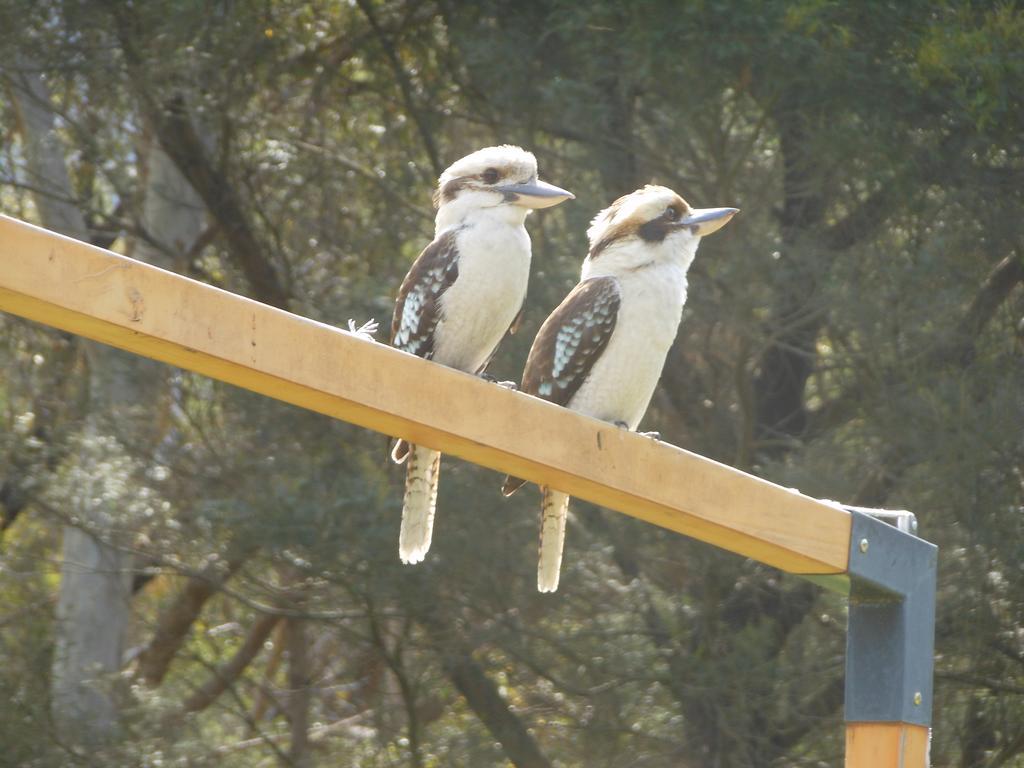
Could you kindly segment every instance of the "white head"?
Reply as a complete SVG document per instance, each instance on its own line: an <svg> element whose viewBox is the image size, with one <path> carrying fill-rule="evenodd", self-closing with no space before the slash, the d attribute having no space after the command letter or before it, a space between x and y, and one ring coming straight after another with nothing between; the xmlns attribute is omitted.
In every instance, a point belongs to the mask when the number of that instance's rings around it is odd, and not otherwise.
<svg viewBox="0 0 1024 768"><path fill-rule="evenodd" d="M590 249L583 267L583 278L599 275L615 275L660 264L674 264L685 270L689 268L701 238L720 229L739 211L734 208L693 209L679 194L663 186L648 185L643 188L619 198L594 218L588 231Z"/></svg>
<svg viewBox="0 0 1024 768"><path fill-rule="evenodd" d="M522 224L530 210L551 207L574 197L570 192L538 180L536 159L532 153L511 145L484 148L462 158L445 170L440 177L434 199L437 208L436 225L438 230L459 223L474 213L483 212L510 223Z"/></svg>

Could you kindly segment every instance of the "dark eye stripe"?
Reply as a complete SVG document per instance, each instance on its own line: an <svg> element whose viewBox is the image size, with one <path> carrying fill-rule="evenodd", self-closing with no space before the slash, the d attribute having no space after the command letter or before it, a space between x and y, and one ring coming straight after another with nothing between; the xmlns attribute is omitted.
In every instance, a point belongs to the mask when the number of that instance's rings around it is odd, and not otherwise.
<svg viewBox="0 0 1024 768"><path fill-rule="evenodd" d="M484 182L488 184L493 184L497 182L500 177L498 170L494 168L488 168L483 173L481 177Z"/></svg>

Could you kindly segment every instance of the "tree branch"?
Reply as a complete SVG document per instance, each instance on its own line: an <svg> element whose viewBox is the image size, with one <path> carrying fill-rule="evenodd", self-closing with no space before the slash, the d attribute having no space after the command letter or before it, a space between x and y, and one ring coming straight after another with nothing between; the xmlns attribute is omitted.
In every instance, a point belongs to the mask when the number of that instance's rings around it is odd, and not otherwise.
<svg viewBox="0 0 1024 768"><path fill-rule="evenodd" d="M822 241L827 248L834 251L842 251L853 247L867 235L877 231L886 221L896 195L893 186L886 185L869 196L853 211L839 221L826 228L822 233Z"/></svg>
<svg viewBox="0 0 1024 768"><path fill-rule="evenodd" d="M277 307L288 308L289 297L275 272L268 252L255 233L241 204L228 180L215 169L187 111L184 99L177 95L164 104L162 108L150 106L145 116L153 122L155 133L165 151L202 199L207 208L218 223L228 245L234 261L239 264L257 299Z"/></svg>
<svg viewBox="0 0 1024 768"><path fill-rule="evenodd" d="M949 365L969 366L975 354L977 340L1001 306L1018 286L1024 284L1024 261L1016 254L1011 254L1002 260L989 272L952 330L924 356L930 366L939 368ZM836 426L851 418L857 403L864 398L862 382L855 382L853 391L841 393L814 414L809 432L818 433ZM858 496L864 497L860 503L881 504L885 495L870 489Z"/></svg>
<svg viewBox="0 0 1024 768"><path fill-rule="evenodd" d="M965 366L973 360L976 341L995 313L1016 287L1024 282L1024 259L1015 253L1006 257L993 268L977 292L958 323L950 344L940 350L939 355L946 361L955 361Z"/></svg>
<svg viewBox="0 0 1024 768"><path fill-rule="evenodd" d="M242 645L226 663L216 668L209 680L185 701L182 708L184 712L198 712L209 706L231 685L235 682L258 655L275 626L281 621L281 616L261 615L252 625Z"/></svg>
<svg viewBox="0 0 1024 768"><path fill-rule="evenodd" d="M237 556L228 560L226 567L217 561L208 564L198 576L190 577L184 588L161 614L151 641L138 657L136 674L150 686L155 686L160 684L175 656L188 635L192 625L206 603L218 590L221 584L229 578L244 562L245 556Z"/></svg>
<svg viewBox="0 0 1024 768"><path fill-rule="evenodd" d="M1024 686L1010 683L1003 680L998 680L966 673L938 671L935 676L938 679L949 680L976 687L984 688L994 693L1000 693L1018 696L1024 696Z"/></svg>
<svg viewBox="0 0 1024 768"><path fill-rule="evenodd" d="M441 651L443 670L490 732L501 744L510 761L518 768L551 768L551 764L521 721L510 709L495 685L468 652Z"/></svg>
<svg viewBox="0 0 1024 768"><path fill-rule="evenodd" d="M285 636L287 626L283 623L279 623L274 639L271 654L263 671L263 679L271 685L278 672L286 643ZM251 721L257 723L262 720L271 704L276 704L276 698L271 692L269 685L262 685L257 688L253 701Z"/></svg>
<svg viewBox="0 0 1024 768"><path fill-rule="evenodd" d="M440 659L443 671L463 697L469 706L503 748L508 759L518 768L551 768L551 764L521 719L511 710L494 683L472 656L471 649L456 628L454 620L443 621L429 611L418 611L417 620L426 633ZM431 601L431 608L437 608L439 601Z"/></svg>
<svg viewBox="0 0 1024 768"><path fill-rule="evenodd" d="M274 270L269 252L257 235L233 187L211 160L189 114L184 98L179 94L161 102L153 93L154 89L134 40L139 36L138 21L129 5L111 2L110 9L130 80L144 117L152 126L160 145L195 191L218 224L228 245L232 258L239 266L258 300L282 308L288 308L289 297Z"/></svg>
<svg viewBox="0 0 1024 768"><path fill-rule="evenodd" d="M311 765L311 756L309 750L309 716L311 697L309 659L306 621L301 619L288 619L286 628L288 659L289 663L288 670L288 713L291 736L289 758L297 768L306 768Z"/></svg>
<svg viewBox="0 0 1024 768"><path fill-rule="evenodd" d="M417 128L432 166L435 176L440 176L445 167L441 162L439 152L432 133L427 124L427 115L417 106L411 81L406 68L402 63L395 47L379 23L369 0L355 0L362 11L378 39L392 68L402 94L405 105Z"/></svg>
<svg viewBox="0 0 1024 768"><path fill-rule="evenodd" d="M374 170L355 161L338 152L310 142L299 139L294 141L294 144L332 160L370 181L379 188L384 195L424 220L433 222L435 214L427 208L418 204L402 194L390 184L384 181Z"/></svg>

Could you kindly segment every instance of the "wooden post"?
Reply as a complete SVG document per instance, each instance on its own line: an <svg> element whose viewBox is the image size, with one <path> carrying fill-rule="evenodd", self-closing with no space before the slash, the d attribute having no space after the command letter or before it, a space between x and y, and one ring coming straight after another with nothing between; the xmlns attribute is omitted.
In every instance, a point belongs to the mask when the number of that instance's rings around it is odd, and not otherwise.
<svg viewBox="0 0 1024 768"><path fill-rule="evenodd" d="M927 768L933 689L933 665L937 561L937 547L857 509L852 514L852 530L849 572L851 581L847 633L845 700L847 768Z"/></svg>
<svg viewBox="0 0 1024 768"><path fill-rule="evenodd" d="M929 764L930 731L928 727L903 723L848 723L846 729L846 753L845 768L927 768Z"/></svg>

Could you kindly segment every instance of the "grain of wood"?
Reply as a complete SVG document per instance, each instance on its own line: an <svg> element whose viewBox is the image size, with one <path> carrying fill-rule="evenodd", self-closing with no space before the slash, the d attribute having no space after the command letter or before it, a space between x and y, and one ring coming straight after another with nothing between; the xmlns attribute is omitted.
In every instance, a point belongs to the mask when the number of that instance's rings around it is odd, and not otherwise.
<svg viewBox="0 0 1024 768"><path fill-rule="evenodd" d="M0 309L227 382L547 486L797 574L839 574L846 571L851 523L847 512L686 451L612 426L328 326L0 215Z"/></svg>

